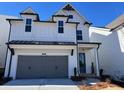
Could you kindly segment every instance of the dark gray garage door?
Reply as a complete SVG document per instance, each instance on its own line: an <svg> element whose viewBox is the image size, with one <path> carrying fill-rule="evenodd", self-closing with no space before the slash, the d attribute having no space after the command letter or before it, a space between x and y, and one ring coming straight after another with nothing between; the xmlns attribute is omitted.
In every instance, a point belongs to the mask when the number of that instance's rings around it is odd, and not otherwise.
<svg viewBox="0 0 124 93"><path fill-rule="evenodd" d="M19 79L32 79L36 78L34 79L39 78L67 78L68 76L68 56L18 56L18 62L17 69L16 78Z"/></svg>

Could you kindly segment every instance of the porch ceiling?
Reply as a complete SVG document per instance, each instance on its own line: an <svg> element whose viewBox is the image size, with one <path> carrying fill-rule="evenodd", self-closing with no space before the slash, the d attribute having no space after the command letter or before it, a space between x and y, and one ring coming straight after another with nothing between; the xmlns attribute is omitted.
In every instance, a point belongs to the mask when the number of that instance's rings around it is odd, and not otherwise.
<svg viewBox="0 0 124 93"><path fill-rule="evenodd" d="M79 50L89 50L94 48L86 47L79 47Z"/></svg>
<svg viewBox="0 0 124 93"><path fill-rule="evenodd" d="M68 45L24 45L26 44L22 45L16 45L18 44L14 45L16 44L10 44L9 46L10 48L19 49L69 49L70 50L76 48L76 46Z"/></svg>

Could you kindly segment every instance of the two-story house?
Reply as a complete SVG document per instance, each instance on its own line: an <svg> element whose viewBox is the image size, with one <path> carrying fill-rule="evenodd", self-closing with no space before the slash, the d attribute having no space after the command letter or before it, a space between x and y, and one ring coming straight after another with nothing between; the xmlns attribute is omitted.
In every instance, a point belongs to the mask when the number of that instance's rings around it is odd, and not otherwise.
<svg viewBox="0 0 124 93"><path fill-rule="evenodd" d="M80 15L78 11L72 6L72 5L68 4L61 9L53 15L49 21L41 21L38 14L33 9L29 8L24 11L20 13L20 19L6 19L9 21L10 25L10 29L9 40L7 43L8 50L6 64L5 69L5 73L4 77L11 77L14 79L23 79L42 78L69 78L74 75L74 68L78 68L77 69L78 74L82 73L85 74L90 74L94 75L99 76L99 70L98 53L98 49L101 43L95 42L89 42L89 28L91 24L91 23L87 21L87 19Z"/></svg>

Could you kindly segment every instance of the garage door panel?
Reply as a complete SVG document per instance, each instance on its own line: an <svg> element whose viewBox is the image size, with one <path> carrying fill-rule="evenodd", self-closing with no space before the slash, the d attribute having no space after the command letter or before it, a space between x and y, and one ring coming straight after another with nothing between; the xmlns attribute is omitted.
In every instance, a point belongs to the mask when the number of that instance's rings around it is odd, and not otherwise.
<svg viewBox="0 0 124 93"><path fill-rule="evenodd" d="M42 69L42 65L39 64L41 59L41 57L39 56L19 56L18 59L17 75L17 78L34 78L41 77L41 74L39 74L40 72L41 67ZM44 76L43 74L42 76Z"/></svg>
<svg viewBox="0 0 124 93"><path fill-rule="evenodd" d="M47 56L45 61L46 63L46 67L48 67L48 70L46 72L46 78L65 78L66 77L67 79L68 75L68 70L65 68L68 68L68 60L67 56L59 56L61 57L57 56ZM62 60L65 59L66 58L66 60Z"/></svg>
<svg viewBox="0 0 124 93"><path fill-rule="evenodd" d="M55 63L57 67L56 72L57 73L59 74L57 74L59 78L60 77L67 77L68 73L68 59L65 55L64 57L58 57L54 58L56 59ZM58 60L60 61L57 61ZM63 74L60 74L61 73Z"/></svg>
<svg viewBox="0 0 124 93"><path fill-rule="evenodd" d="M68 57L66 56L19 56L18 59L17 73L16 77L17 75L17 78L67 78L68 76Z"/></svg>

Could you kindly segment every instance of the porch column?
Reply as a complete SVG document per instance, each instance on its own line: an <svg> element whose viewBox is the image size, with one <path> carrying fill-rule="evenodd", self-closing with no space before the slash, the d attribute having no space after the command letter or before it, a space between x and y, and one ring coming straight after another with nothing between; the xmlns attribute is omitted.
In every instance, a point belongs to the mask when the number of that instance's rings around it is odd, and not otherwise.
<svg viewBox="0 0 124 93"><path fill-rule="evenodd" d="M98 57L98 53L97 48L94 49L95 55L96 62L95 60L96 64L96 75L99 76L99 64L98 60L99 62Z"/></svg>

